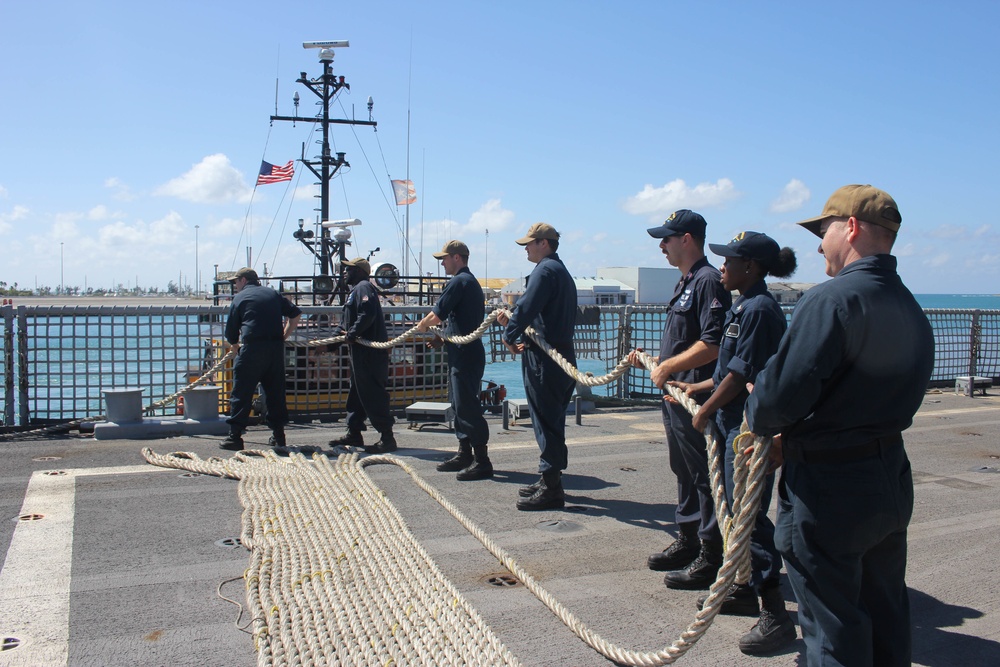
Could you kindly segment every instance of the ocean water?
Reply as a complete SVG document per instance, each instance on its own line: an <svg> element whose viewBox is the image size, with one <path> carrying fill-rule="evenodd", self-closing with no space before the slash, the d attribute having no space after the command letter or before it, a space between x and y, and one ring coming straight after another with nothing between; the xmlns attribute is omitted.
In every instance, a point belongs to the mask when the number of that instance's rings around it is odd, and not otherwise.
<svg viewBox="0 0 1000 667"><path fill-rule="evenodd" d="M976 294L915 294L914 296L923 309L963 309L1000 310L1000 295ZM521 364L519 360L493 363L486 366L484 378L505 386L508 398L524 398L524 386L521 374ZM605 360L589 360L580 360L579 366L582 370L593 372L596 376L607 373ZM595 394L602 396L605 392L599 387L594 389Z"/></svg>

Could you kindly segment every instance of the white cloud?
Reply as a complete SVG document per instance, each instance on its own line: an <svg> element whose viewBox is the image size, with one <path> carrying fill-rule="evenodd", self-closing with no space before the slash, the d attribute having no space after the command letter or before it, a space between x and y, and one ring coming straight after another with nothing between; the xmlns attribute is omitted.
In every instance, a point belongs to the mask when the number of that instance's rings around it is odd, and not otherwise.
<svg viewBox="0 0 1000 667"><path fill-rule="evenodd" d="M6 199L8 196L8 191L4 186L0 185L0 199Z"/></svg>
<svg viewBox="0 0 1000 667"><path fill-rule="evenodd" d="M110 177L105 180L104 186L115 191L112 196L116 199L122 201L131 201L137 198L136 197L127 185L117 177Z"/></svg>
<svg viewBox="0 0 1000 667"><path fill-rule="evenodd" d="M956 239L960 240L966 238L968 234L967 229L964 225L954 225L945 223L929 231L929 236L941 239Z"/></svg>
<svg viewBox="0 0 1000 667"><path fill-rule="evenodd" d="M897 257L905 257L914 256L916 253L916 249L913 243L909 243L901 247L899 246L894 246L892 253Z"/></svg>
<svg viewBox="0 0 1000 667"><path fill-rule="evenodd" d="M110 212L105 205L97 205L88 211L87 218L94 221L105 220L112 217Z"/></svg>
<svg viewBox="0 0 1000 667"><path fill-rule="evenodd" d="M26 217L29 212L29 208L19 205L17 205L7 213L0 213L0 234L4 234L13 228L10 223Z"/></svg>
<svg viewBox="0 0 1000 667"><path fill-rule="evenodd" d="M225 154L214 154L206 157L184 174L153 190L155 195L170 196L197 203L215 203L244 202L249 200L251 190L244 182L242 173L234 167Z"/></svg>
<svg viewBox="0 0 1000 667"><path fill-rule="evenodd" d="M703 209L721 206L727 202L740 196L730 179L722 178L714 183L701 183L691 188L681 179L677 179L657 188L647 183L641 192L626 199L623 208L626 212L636 215L647 215L651 219L656 219L681 208Z"/></svg>
<svg viewBox="0 0 1000 667"><path fill-rule="evenodd" d="M770 211L773 213L787 213L798 209L811 199L811 193L804 183L797 179L792 179L789 183L785 185L781 194L770 204Z"/></svg>
<svg viewBox="0 0 1000 667"><path fill-rule="evenodd" d="M947 252L943 252L928 258L924 263L928 266L935 268L948 265L952 260L951 254Z"/></svg>
<svg viewBox="0 0 1000 667"><path fill-rule="evenodd" d="M490 199L471 215L468 223L461 228L464 233L481 233L488 229L498 232L508 229L512 225L515 215L512 211L503 208L500 199Z"/></svg>

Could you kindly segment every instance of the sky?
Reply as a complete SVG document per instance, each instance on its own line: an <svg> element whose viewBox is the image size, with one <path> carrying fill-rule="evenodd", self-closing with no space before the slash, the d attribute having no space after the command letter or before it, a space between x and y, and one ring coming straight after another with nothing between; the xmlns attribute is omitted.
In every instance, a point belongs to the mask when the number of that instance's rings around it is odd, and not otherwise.
<svg viewBox="0 0 1000 667"><path fill-rule="evenodd" d="M1000 155L1000 41L994 39L1000 4L987 2L852 2L825 3L542 0L396 2L177 0L167 3L40 0L0 5L0 281L26 288L209 285L213 273L251 264L276 275L312 275L313 257L291 237L301 217L310 228L317 222L317 181L298 163L293 182L254 186L261 159L278 165L319 152L312 123L269 123L271 114L293 115L292 94L300 93L300 116L315 115L314 95L294 80L319 75L318 51L303 49L304 40L349 40L350 48L337 49L333 69L352 86L334 103L334 116L366 120L369 95L378 128L335 126L332 140L351 165L331 181L331 219L360 218L348 256L361 256L439 275L439 264L430 255L453 237L471 246L470 268L481 278L518 278L534 268L515 241L534 222L547 221L563 234L559 254L574 276L592 276L604 266L667 266L655 240L645 232L675 210L688 207L706 216L709 243L725 243L742 230L762 231L797 251L797 283L826 280L816 238L794 223L819 214L829 194L846 183L871 183L894 196L904 219L894 251L904 281L914 293L1000 293L1000 230L996 202ZM394 206L389 180L412 179L419 199L408 208Z"/></svg>

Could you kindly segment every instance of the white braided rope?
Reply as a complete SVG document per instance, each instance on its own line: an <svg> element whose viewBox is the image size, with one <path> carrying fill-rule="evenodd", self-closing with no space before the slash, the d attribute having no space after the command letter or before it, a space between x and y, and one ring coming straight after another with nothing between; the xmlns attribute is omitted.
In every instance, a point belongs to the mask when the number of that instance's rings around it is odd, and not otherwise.
<svg viewBox="0 0 1000 667"><path fill-rule="evenodd" d="M251 551L245 578L259 665L516 665L520 664L456 588L445 577L406 526L401 516L363 470L364 465L399 461L390 457L373 457L360 464L356 453L341 455L335 462L320 454L310 460L294 452L285 460L270 452L239 453L231 459L202 460L189 452L160 456L145 448L142 454L151 464L240 479L239 494L244 510L241 540Z"/></svg>

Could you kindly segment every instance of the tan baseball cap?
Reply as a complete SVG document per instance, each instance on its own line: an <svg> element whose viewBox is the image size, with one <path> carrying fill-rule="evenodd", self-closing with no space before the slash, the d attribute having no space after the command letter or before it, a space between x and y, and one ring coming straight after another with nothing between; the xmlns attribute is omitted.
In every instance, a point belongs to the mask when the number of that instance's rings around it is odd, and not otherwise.
<svg viewBox="0 0 1000 667"><path fill-rule="evenodd" d="M445 244L441 252L432 254L434 258L439 260L452 255L457 254L467 258L469 257L470 253L468 246L464 243L458 240L451 240Z"/></svg>
<svg viewBox="0 0 1000 667"><path fill-rule="evenodd" d="M559 240L560 234L549 224L540 222L532 225L525 236L516 240L516 243L523 246L529 244L532 240L541 239Z"/></svg>
<svg viewBox="0 0 1000 667"><path fill-rule="evenodd" d="M259 277L255 270L249 267L243 267L236 272L234 276L230 278L230 282L234 282L240 278L244 278L251 283L259 283Z"/></svg>
<svg viewBox="0 0 1000 667"><path fill-rule="evenodd" d="M371 275L371 269L370 264L366 259L358 257L354 259L342 262L343 266L348 267L354 267L360 270L365 275Z"/></svg>
<svg viewBox="0 0 1000 667"><path fill-rule="evenodd" d="M821 215L797 223L817 236L821 236L820 229L822 223L829 219L854 217L858 220L881 226L894 231L898 231L901 223L901 216L895 201L888 193L870 185L853 184L844 186L835 191L827 201Z"/></svg>

